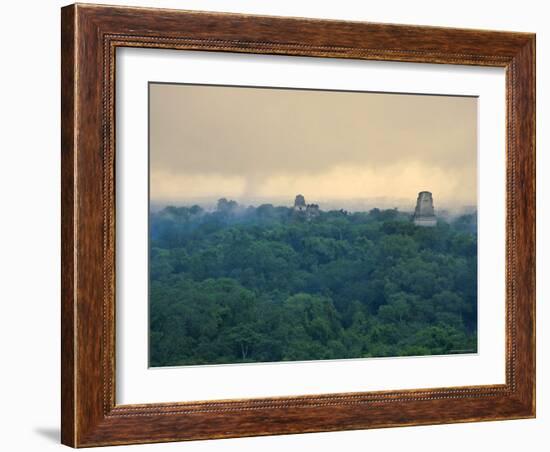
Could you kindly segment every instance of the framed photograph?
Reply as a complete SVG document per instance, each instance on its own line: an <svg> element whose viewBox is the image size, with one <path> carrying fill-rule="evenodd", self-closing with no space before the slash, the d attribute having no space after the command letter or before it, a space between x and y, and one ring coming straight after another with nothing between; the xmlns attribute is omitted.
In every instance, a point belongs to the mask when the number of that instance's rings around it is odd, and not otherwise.
<svg viewBox="0 0 550 452"><path fill-rule="evenodd" d="M534 34L77 4L62 10L62 443L78 447L525 418L535 417L535 38Z"/></svg>

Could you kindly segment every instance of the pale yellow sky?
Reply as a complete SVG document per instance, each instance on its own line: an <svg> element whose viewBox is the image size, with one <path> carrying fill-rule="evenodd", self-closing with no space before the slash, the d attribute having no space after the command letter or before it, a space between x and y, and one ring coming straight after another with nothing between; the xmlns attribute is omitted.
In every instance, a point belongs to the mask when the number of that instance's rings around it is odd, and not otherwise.
<svg viewBox="0 0 550 452"><path fill-rule="evenodd" d="M303 193L309 202L340 201L343 208L349 200L384 198L390 200L411 200L413 207L418 191L432 190L436 206L476 205L477 125L477 99L462 97L364 93L160 84L150 84L150 185L152 202L182 203L196 199L227 197L243 202L258 199L266 201L292 200L297 193Z"/></svg>

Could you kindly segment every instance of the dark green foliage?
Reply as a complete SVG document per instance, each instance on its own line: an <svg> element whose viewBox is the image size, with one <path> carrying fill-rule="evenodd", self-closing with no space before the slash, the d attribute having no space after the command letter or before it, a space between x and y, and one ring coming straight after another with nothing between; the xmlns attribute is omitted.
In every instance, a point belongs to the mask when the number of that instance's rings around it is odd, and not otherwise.
<svg viewBox="0 0 550 452"><path fill-rule="evenodd" d="M410 216L394 209L352 213L341 211L322 212L314 218L296 217L291 209L268 204L246 208L222 198L213 212L206 212L200 207L168 207L151 215L150 268L150 366L328 359L477 352L477 243L475 215L464 216L451 223L441 221L433 228L416 227L411 223Z"/></svg>

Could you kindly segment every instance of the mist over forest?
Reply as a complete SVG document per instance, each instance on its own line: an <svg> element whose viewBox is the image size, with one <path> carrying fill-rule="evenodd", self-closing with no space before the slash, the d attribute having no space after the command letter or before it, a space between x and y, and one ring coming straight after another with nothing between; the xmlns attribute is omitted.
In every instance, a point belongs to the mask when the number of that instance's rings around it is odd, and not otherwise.
<svg viewBox="0 0 550 452"><path fill-rule="evenodd" d="M401 213L413 215L415 204L413 198L379 197L369 198L350 198L342 199L338 198L330 199L324 198L320 200L307 198L311 202L319 205L325 211L344 209L348 212L367 212L373 209L380 209L384 210L397 208ZM200 206L205 212L214 212L217 208L219 197L211 196L177 199L151 200L149 206L151 213L155 213L167 207L183 207ZM230 197L238 203L239 209L250 207L259 207L265 205L292 207L292 197L284 196L271 197L249 196L240 197ZM472 214L477 211L475 204L466 204L449 200L442 200L438 198L436 211L439 217L458 217L463 215Z"/></svg>
<svg viewBox="0 0 550 452"><path fill-rule="evenodd" d="M150 213L150 366L291 361L467 353L477 353L477 221L475 209L466 214L439 215L436 227L418 227L411 220L412 210L374 208L355 211L346 208L314 207L306 213L285 205L269 204L253 206L222 198L215 205L153 206Z"/></svg>

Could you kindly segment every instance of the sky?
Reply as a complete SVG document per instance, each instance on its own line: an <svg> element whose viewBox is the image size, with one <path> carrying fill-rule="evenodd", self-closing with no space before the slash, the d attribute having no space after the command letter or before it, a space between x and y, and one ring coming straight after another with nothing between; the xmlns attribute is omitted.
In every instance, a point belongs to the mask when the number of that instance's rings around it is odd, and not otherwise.
<svg viewBox="0 0 550 452"><path fill-rule="evenodd" d="M150 194L152 203L183 205L226 197L245 204L268 202L292 204L296 194L303 194L307 201L355 210L362 203L371 207L378 203L380 207L414 205L418 192L427 190L433 193L435 207L449 208L476 205L477 179L477 98L464 97L331 91L165 84L151 83L150 90Z"/></svg>

